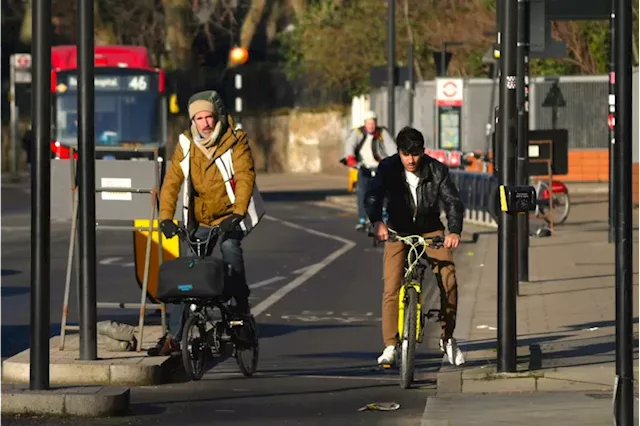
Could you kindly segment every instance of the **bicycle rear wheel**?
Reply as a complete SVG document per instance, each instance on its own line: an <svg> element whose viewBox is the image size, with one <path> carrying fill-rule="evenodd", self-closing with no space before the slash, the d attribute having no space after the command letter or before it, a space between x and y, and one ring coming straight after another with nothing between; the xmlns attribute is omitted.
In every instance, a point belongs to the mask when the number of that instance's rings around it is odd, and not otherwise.
<svg viewBox="0 0 640 426"><path fill-rule="evenodd" d="M549 217L545 215L549 214L552 216L554 225L559 225L565 222L568 217L570 209L570 200L568 192L560 193L553 193L553 209L550 209L550 205L549 200L550 192L547 191L548 197L545 199L539 198L538 202L540 205L540 210L545 216L544 218L545 222L550 223ZM540 188L540 194L547 190L549 186L546 182L542 182Z"/></svg>
<svg viewBox="0 0 640 426"><path fill-rule="evenodd" d="M190 315L185 322L182 333L181 351L184 368L187 375L192 380L196 381L203 377L207 356L208 345L206 339L206 328L204 322L196 315Z"/></svg>
<svg viewBox="0 0 640 426"><path fill-rule="evenodd" d="M406 289L405 298L405 308L403 334L401 341L400 385L404 390L410 387L414 377L414 363L417 338L417 313L418 295L415 287L410 287Z"/></svg>
<svg viewBox="0 0 640 426"><path fill-rule="evenodd" d="M249 319L245 319L242 328L237 337L236 348L236 359L239 367L243 375L247 377L251 376L256 372L259 358L259 343L257 325L254 317L252 315Z"/></svg>

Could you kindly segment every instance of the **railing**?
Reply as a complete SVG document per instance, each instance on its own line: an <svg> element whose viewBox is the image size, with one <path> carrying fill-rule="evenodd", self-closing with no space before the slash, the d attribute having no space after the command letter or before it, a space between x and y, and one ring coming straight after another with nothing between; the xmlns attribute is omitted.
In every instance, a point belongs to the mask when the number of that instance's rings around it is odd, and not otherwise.
<svg viewBox="0 0 640 426"><path fill-rule="evenodd" d="M492 216L492 211L497 206L491 206L490 200L495 199L492 195L497 189L498 183L497 179L493 174L476 172L469 172L450 169L450 175L459 191L460 197L465 207L465 220L470 223L480 224L485 226L498 227Z"/></svg>

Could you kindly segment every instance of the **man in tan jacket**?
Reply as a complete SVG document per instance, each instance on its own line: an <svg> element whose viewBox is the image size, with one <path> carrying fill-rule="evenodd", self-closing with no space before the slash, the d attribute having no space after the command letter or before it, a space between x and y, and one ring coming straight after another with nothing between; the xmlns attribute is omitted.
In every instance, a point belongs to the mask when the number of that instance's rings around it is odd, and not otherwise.
<svg viewBox="0 0 640 426"><path fill-rule="evenodd" d="M226 109L218 93L214 91L204 91L194 94L189 100L188 111L191 122L190 129L183 133L191 141L190 158L191 192L189 232L198 238L207 239L210 226L220 225L220 248L223 262L230 271L230 279L227 286L229 295L235 299L237 313L250 314L249 297L250 292L246 282L241 241L244 235L239 225L247 212L255 181L254 165L246 132L234 129L235 124ZM178 229L173 221L177 203L185 177L179 163L186 157L178 143L164 178L160 195L160 226L167 239L175 236ZM169 321L167 334L148 354L165 356L177 350L181 332L184 309L184 305L174 305ZM234 172L235 202L231 202L222 176L214 161L231 148Z"/></svg>

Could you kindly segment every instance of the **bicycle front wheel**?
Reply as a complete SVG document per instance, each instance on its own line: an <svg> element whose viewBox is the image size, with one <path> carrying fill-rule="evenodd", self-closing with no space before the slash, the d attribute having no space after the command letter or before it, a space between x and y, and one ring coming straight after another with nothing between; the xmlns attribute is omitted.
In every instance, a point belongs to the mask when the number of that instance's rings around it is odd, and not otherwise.
<svg viewBox="0 0 640 426"><path fill-rule="evenodd" d="M403 334L401 344L400 386L404 389L408 389L410 387L414 377L414 363L417 338L417 315L418 295L415 287L410 287L406 289L405 298L405 309Z"/></svg>
<svg viewBox="0 0 640 426"><path fill-rule="evenodd" d="M202 378L205 368L207 357L208 345L206 339L206 329L205 324L198 315L190 315L187 319L184 325L182 335L181 349L184 368L187 375L190 379L196 381Z"/></svg>
<svg viewBox="0 0 640 426"><path fill-rule="evenodd" d="M259 344L257 324L254 317L252 316L248 319L246 319L242 327L241 336L238 336L236 344L236 359L241 372L244 376L249 377L253 375L256 372L259 358Z"/></svg>

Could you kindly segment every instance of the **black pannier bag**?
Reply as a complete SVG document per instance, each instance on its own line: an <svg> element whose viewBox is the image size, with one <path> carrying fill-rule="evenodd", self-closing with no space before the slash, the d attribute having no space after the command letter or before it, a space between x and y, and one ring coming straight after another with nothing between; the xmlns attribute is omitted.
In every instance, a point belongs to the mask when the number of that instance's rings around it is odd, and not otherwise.
<svg viewBox="0 0 640 426"><path fill-rule="evenodd" d="M164 303L178 303L187 298L214 298L222 295L224 290L225 270L223 262L220 258L209 257L205 258L193 257L181 257L165 262L160 266L156 299Z"/></svg>

